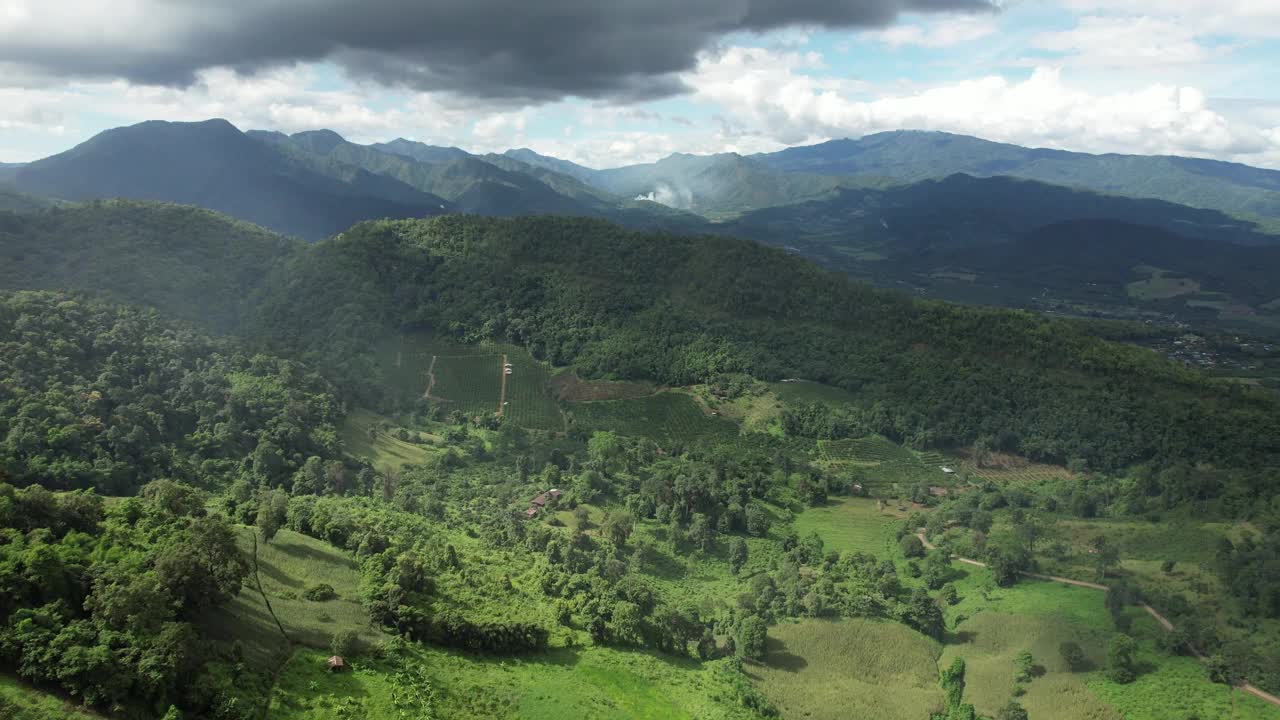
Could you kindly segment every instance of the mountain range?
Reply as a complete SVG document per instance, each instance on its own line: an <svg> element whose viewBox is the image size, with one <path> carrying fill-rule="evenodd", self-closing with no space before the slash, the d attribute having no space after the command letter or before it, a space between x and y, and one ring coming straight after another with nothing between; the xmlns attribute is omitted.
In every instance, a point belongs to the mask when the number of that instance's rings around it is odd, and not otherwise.
<svg viewBox="0 0 1280 720"><path fill-rule="evenodd" d="M1048 149L1034 149L941 132L896 131L869 135L859 139L844 139L754 156L758 161L785 172L884 177L907 182L959 173L983 177L1003 175L1135 197L1145 197L1248 216L1280 219L1280 172L1233 163L1175 156L1096 155Z"/></svg>
<svg viewBox="0 0 1280 720"><path fill-rule="evenodd" d="M854 277L954 299L1024 306L1051 288L1082 290L1096 301L1099 278L1125 277L1103 304L1115 307L1158 304L1163 311L1180 311L1210 303L1273 316L1280 299L1271 283L1255 281L1256 272L1280 271L1267 247L1280 244L1280 172L1229 163L1186 158L1083 154L1021 147L937 132L891 132L750 156L676 154L653 163L598 170L523 148L485 155L403 139L363 146L328 130L295 133L241 131L223 119L192 123L152 122L107 131L66 152L24 165L0 166L0 209L34 211L54 200L83 201L116 197L173 202L212 209L311 242L338 233L363 219L423 217L451 212L496 216L567 215L611 220L633 228L734 235L781 247ZM1125 289L1150 277L1149 269L1190 273L1198 292L1158 298L1133 295ZM1191 261L1224 244L1222 255L1249 266ZM1125 254L1100 239L1122 237ZM1026 272L1011 275L1009 263L1019 257ZM1034 262L1035 253L1069 262Z"/></svg>

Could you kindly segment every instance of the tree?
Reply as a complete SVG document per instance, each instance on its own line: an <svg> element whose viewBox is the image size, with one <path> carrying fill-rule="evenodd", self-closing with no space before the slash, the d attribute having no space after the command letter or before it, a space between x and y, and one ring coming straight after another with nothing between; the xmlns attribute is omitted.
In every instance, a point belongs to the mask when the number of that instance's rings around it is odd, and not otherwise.
<svg viewBox="0 0 1280 720"><path fill-rule="evenodd" d="M704 629L697 646L697 653L700 660L710 660L715 658L718 650L714 635L709 627Z"/></svg>
<svg viewBox="0 0 1280 720"><path fill-rule="evenodd" d="M903 622L935 640L941 640L945 631L945 620L941 610L935 601L922 589L916 589L903 609L902 618Z"/></svg>
<svg viewBox="0 0 1280 720"><path fill-rule="evenodd" d="M687 537L688 541L694 544L700 549L704 551L709 551L714 544L714 532L710 523L706 515L702 513L695 513L690 523L687 533Z"/></svg>
<svg viewBox="0 0 1280 720"><path fill-rule="evenodd" d="M948 709L955 709L961 705L966 683L965 679L966 667L964 659L960 657L956 657L948 668L941 671L940 682L945 694L945 701Z"/></svg>
<svg viewBox="0 0 1280 720"><path fill-rule="evenodd" d="M604 535L617 547L621 548L625 545L633 530L634 520L630 512L623 510L611 510L606 513L601 523L601 529Z"/></svg>
<svg viewBox="0 0 1280 720"><path fill-rule="evenodd" d="M284 491L278 489L268 492L262 493L256 515L255 521L264 542L270 543L280 528L285 525L288 507L288 498Z"/></svg>
<svg viewBox="0 0 1280 720"><path fill-rule="evenodd" d="M584 505L579 505L573 509L573 514L576 523L576 527L580 530L589 529L591 526L589 509Z"/></svg>
<svg viewBox="0 0 1280 720"><path fill-rule="evenodd" d="M912 533L908 533L902 537L899 543L901 551L906 558L919 558L925 556L925 547L919 537Z"/></svg>
<svg viewBox="0 0 1280 720"><path fill-rule="evenodd" d="M735 537L731 542L729 548L729 561L732 574L737 575L748 560L749 551L746 542L741 538Z"/></svg>
<svg viewBox="0 0 1280 720"><path fill-rule="evenodd" d="M739 654L745 657L753 659L759 659L763 657L765 652L767 636L767 626L761 618L755 615L748 615L737 622L736 634L736 647Z"/></svg>
<svg viewBox="0 0 1280 720"><path fill-rule="evenodd" d="M937 590L942 587L950 577L952 568L949 554L944 551L934 551L927 554L924 565L923 578L929 590Z"/></svg>
<svg viewBox="0 0 1280 720"><path fill-rule="evenodd" d="M1016 656L1014 661L1015 667L1015 682L1031 682L1035 666L1034 658L1031 652L1027 650L1023 650Z"/></svg>
<svg viewBox="0 0 1280 720"><path fill-rule="evenodd" d="M939 600L950 605L956 605L960 600L956 586L952 583L948 582L943 585L939 592Z"/></svg>
<svg viewBox="0 0 1280 720"><path fill-rule="evenodd" d="M1095 566L1099 580L1104 579L1110 569L1119 564L1119 549L1107 541L1106 536L1098 536L1091 544L1091 551L1095 559Z"/></svg>
<svg viewBox="0 0 1280 720"><path fill-rule="evenodd" d="M747 507L745 512L747 529L750 534L757 537L764 537L768 534L771 524L771 520L768 512L754 503L750 503Z"/></svg>
<svg viewBox="0 0 1280 720"><path fill-rule="evenodd" d="M1067 641L1060 644L1059 649L1061 657L1072 672L1076 672L1084 668L1086 662L1086 658L1083 650L1079 644L1073 641Z"/></svg>
<svg viewBox="0 0 1280 720"><path fill-rule="evenodd" d="M973 444L972 455L975 466L979 468L985 468L990 460L992 441L988 436L981 436Z"/></svg>
<svg viewBox="0 0 1280 720"><path fill-rule="evenodd" d="M248 573L248 562L237 546L231 528L222 520L212 517L193 518L189 527L180 533L158 553L155 565L155 572L160 584L181 601L183 614L188 617L206 608L223 603L238 593L244 578Z"/></svg>
<svg viewBox="0 0 1280 720"><path fill-rule="evenodd" d="M626 601L618 601L613 604L611 615L611 631L615 640L625 643L636 643L640 638L641 615L639 607L634 603Z"/></svg>
<svg viewBox="0 0 1280 720"><path fill-rule="evenodd" d="M997 716L997 720L1029 720L1029 716L1026 709L1014 700L1010 700L999 712Z"/></svg>
<svg viewBox="0 0 1280 720"><path fill-rule="evenodd" d="M591 460L605 476L610 476L612 460L622 453L622 445L618 436L613 431L596 431L592 435L587 444L588 455Z"/></svg>
<svg viewBox="0 0 1280 720"><path fill-rule="evenodd" d="M1106 672L1109 678L1116 683L1125 684L1132 682L1136 677L1136 672L1134 658L1137 648L1135 641L1127 635L1119 634L1113 638L1108 648Z"/></svg>

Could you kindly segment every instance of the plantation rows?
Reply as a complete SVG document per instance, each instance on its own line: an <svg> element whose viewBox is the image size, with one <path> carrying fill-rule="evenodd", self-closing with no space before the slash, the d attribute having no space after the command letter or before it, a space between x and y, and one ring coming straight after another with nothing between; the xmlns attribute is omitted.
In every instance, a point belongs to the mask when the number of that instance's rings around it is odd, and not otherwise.
<svg viewBox="0 0 1280 720"><path fill-rule="evenodd" d="M514 348L505 348L507 352L507 358L512 367L512 373L507 376L505 417L521 427L544 430L559 431L564 429L564 419L552 394L550 372L546 367L532 359L525 351Z"/></svg>
<svg viewBox="0 0 1280 720"><path fill-rule="evenodd" d="M465 413L494 413L498 410L502 379L502 355L498 354L437 356L434 367L435 383L431 392L432 396L444 399L448 410L459 410Z"/></svg>
<svg viewBox="0 0 1280 720"><path fill-rule="evenodd" d="M700 440L714 438L730 440L738 435L738 427L730 421L706 415L692 398L678 393L663 393L648 398L625 400L582 402L574 404L572 409L575 425L588 429L611 430L625 435L647 437L661 444L669 446L676 443L695 444Z"/></svg>
<svg viewBox="0 0 1280 720"><path fill-rule="evenodd" d="M863 438L828 441L818 441L818 453L823 460L835 464L862 467L868 483L874 488L879 489L891 483L915 483L922 480L941 485L948 477L941 472L941 467L947 464L946 458L937 452L916 453L881 436L870 436Z"/></svg>

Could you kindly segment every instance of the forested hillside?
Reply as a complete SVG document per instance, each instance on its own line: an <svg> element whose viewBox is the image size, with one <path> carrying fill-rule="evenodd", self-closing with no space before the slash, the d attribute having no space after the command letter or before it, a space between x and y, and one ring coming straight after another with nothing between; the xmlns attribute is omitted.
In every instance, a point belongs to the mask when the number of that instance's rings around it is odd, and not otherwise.
<svg viewBox="0 0 1280 720"><path fill-rule="evenodd" d="M804 377L857 392L863 403L861 426L921 446L967 443L981 435L1012 433L1021 452L1043 459L1085 458L1100 468L1181 459L1247 464L1275 457L1278 403L1272 395L1243 388L1224 389L1145 350L1098 341L1076 326L1023 313L922 302L861 286L776 250L725 238L636 234L603 223L548 218L502 221L474 218L446 218L427 222L366 223L298 258L264 287L258 333L281 340L294 351L339 350L328 362L352 363L347 348L359 349L384 328L423 325L445 330L462 339L502 338L524 345L556 365L573 365L589 375L650 379L673 384L705 382L718 374L740 372L766 379ZM351 341L337 349L327 342L333 336Z"/></svg>

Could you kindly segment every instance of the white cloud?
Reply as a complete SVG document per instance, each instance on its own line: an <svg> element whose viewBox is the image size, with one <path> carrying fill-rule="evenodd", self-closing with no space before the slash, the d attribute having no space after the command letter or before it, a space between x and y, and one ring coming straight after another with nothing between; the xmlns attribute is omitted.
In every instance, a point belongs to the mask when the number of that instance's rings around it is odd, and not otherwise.
<svg viewBox="0 0 1280 720"><path fill-rule="evenodd" d="M719 55L704 55L697 70L686 77L699 100L717 105L748 124L757 135L787 143L904 128L943 130L1022 144L1086 151L1194 155L1275 164L1273 140L1248 124L1235 124L1213 109L1201 90L1168 84L1152 84L1116 92L1099 93L1069 84L1059 69L1039 67L1024 80L1014 81L995 75L862 101L838 82L800 74L796 57L755 48L733 48Z"/></svg>
<svg viewBox="0 0 1280 720"><path fill-rule="evenodd" d="M1145 16L1132 17L1088 16L1080 19L1076 27L1065 31L1042 33L1031 40L1034 47L1070 55L1069 63L1074 66L1083 65L1112 67L1128 69L1138 65L1174 65L1200 63L1209 60L1212 53L1196 39L1199 33L1194 27L1175 20Z"/></svg>
<svg viewBox="0 0 1280 720"><path fill-rule="evenodd" d="M998 25L992 18L976 16L959 16L928 23L896 25L886 29L867 33L870 37L894 48L905 46L919 46L935 48L949 47L977 40L995 33L998 29Z"/></svg>
<svg viewBox="0 0 1280 720"><path fill-rule="evenodd" d="M1233 35L1252 38L1280 38L1280 3L1273 0L1168 0L1162 3L1149 0L1060 0L1065 7L1076 12L1128 16L1141 16L1154 15L1182 25L1201 35ZM1137 38L1128 38L1132 43Z"/></svg>

